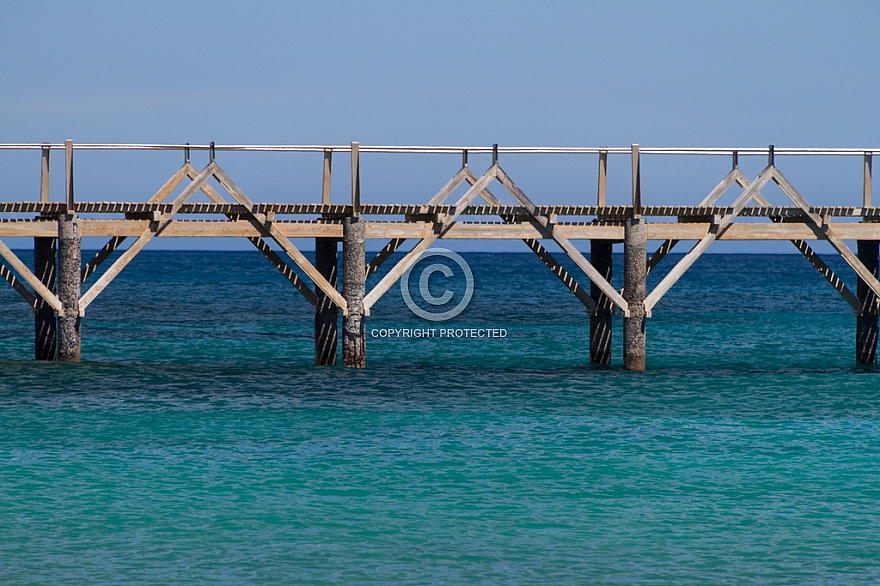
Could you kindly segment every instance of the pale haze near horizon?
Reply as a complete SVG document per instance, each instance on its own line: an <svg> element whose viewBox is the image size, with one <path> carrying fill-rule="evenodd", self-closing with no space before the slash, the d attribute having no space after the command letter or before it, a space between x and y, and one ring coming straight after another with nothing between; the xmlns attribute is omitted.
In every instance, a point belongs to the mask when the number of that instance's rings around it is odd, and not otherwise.
<svg viewBox="0 0 880 586"><path fill-rule="evenodd" d="M560 146L776 146L877 148L880 124L876 59L879 4L868 2L668 2L587 3L464 2L188 3L32 2L7 4L0 25L0 58L4 82L0 90L0 142L161 143L276 144L350 144ZM79 153L76 160L77 197L84 200L146 200L180 164L178 153ZM321 155L219 154L218 161L255 201L316 201L320 198ZM459 168L459 156L363 156L363 201L371 203L424 203ZM591 204L595 201L596 156L505 156L500 163L538 204ZM731 165L727 158L643 158L643 200L649 204L697 204ZM778 160L779 166L813 204L860 205L861 163L860 159ZM0 151L0 196L5 200L37 199L39 154ZM609 203L628 204L630 192L629 159L618 155L609 161ZM249 248L247 241L166 240L152 243L149 248ZM347 202L350 182L346 154L334 159L334 201ZM718 244L714 251L795 251L789 244ZM527 250L521 243L475 242L452 245L465 250ZM53 152L52 199L63 197L62 155ZM743 169L752 177L766 164L764 159L744 159ZM488 165L488 158L471 157L477 172ZM786 204L781 193L767 191L778 204ZM205 154L195 153L194 164L205 164Z"/></svg>

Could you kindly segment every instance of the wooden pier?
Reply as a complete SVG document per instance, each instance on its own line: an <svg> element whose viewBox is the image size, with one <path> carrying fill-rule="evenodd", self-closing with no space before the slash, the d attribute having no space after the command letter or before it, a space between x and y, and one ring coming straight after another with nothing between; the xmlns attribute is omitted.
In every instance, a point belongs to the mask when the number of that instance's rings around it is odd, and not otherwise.
<svg viewBox="0 0 880 586"><path fill-rule="evenodd" d="M623 363L627 370L644 370L647 327L654 307L715 240L790 241L851 307L856 320L856 362L876 363L878 330L880 207L871 206L872 158L880 149L670 148L587 148L411 147L343 145L269 146L75 144L69 140L62 144L0 144L0 150L34 150L42 156L39 201L0 201L0 275L29 305L35 316L35 359L80 361L81 324L89 306L152 239L159 237L238 237L248 239L315 308L315 364L336 364L339 319L342 315L342 365L362 368L367 362L365 326L371 308L431 246L441 239L522 240L585 307L590 317L590 348L584 362L608 364L612 356L612 314L624 316ZM184 161L146 202L79 202L74 196L74 153L79 150L180 150ZM311 203L261 203L252 201L218 163L216 154L231 151L324 153L322 201ZM360 153L461 154L461 165L425 204L411 205L360 202ZM596 205L539 205L527 196L505 172L499 158L511 154L569 154L597 156ZM640 157L657 155L730 157L730 171L694 206L642 205ZM860 206L812 207L776 165L776 156L859 156L864 168ZM632 199L629 206L607 205L607 162L609 155L631 159ZM330 202L333 154L349 157L351 164L351 201L343 204ZM856 274L858 287L853 293L808 244L816 240L825 240ZM49 201L49 163L52 150L63 152L65 169L65 201ZM650 292L645 277L682 241L695 243ZM34 267L28 267L2 240L11 237L34 238ZM622 242L624 249L624 288L612 287L611 245ZM379 281L368 287L368 278L409 239L416 243ZM739 170L740 156L766 157L766 167L752 179ZM83 265L81 247L82 237L107 237L104 247ZM571 275L540 242L554 241L580 271ZM468 154L491 154L491 164L481 172L468 166ZM788 201L773 206L761 190L775 182ZM293 238L315 239L314 263L292 243ZM209 163L200 170L189 163L191 150L207 151ZM365 241L384 240L384 248L367 261ZM590 261L572 242L590 240ZM103 263L130 238L130 245L105 268ZM339 242L342 246L341 290L337 272ZM465 191L454 202L447 201L460 186ZM765 218L766 222L736 221L743 218ZM649 256L648 241L660 241ZM734 201L721 206L722 196ZM855 253L846 242L857 242ZM215 221L193 216L217 216ZM208 201L193 201L198 194Z"/></svg>

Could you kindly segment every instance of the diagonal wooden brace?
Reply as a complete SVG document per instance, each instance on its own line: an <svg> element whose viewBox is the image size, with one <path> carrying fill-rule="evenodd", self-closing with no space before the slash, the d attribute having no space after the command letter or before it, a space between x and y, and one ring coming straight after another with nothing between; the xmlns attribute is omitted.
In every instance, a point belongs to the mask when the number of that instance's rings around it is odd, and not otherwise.
<svg viewBox="0 0 880 586"><path fill-rule="evenodd" d="M829 243L856 273L861 280L880 298L880 283L871 271L867 269L859 259L836 233L830 225L825 224L820 216L811 210L810 205L797 191L781 172L773 168L772 178L782 190L804 213L808 221L807 223L816 236L829 242ZM859 312L862 304L859 304Z"/></svg>
<svg viewBox="0 0 880 586"><path fill-rule="evenodd" d="M858 298L809 245L805 240L792 240L791 242L808 261L844 299L851 307L855 316L861 312L861 304ZM770 207L770 202L758 191L752 199L760 206ZM735 169L738 174L736 181L743 189L748 188L750 182L739 170ZM782 222L780 218L771 218L774 223Z"/></svg>
<svg viewBox="0 0 880 586"><path fill-rule="evenodd" d="M475 184L468 189L455 204L453 213L447 216L440 222L435 223L433 232L424 238L395 265L374 287L364 298L364 306L367 310L371 308L409 268L417 262L423 252L427 249L450 228L460 214L496 177L498 167L496 163L480 177Z"/></svg>
<svg viewBox="0 0 880 586"><path fill-rule="evenodd" d="M627 316L629 315L629 307L627 302L620 294L584 256L556 226L547 217L540 213L535 205L506 174L499 167L498 174L498 179L509 193L527 210L534 220L534 224L541 232L543 237L554 240L586 275L592 282L596 284L607 297Z"/></svg>
<svg viewBox="0 0 880 586"><path fill-rule="evenodd" d="M596 303L590 295L576 280L537 239L523 239L523 241L564 285L572 292L585 307L590 315L596 314ZM486 188L480 195L489 205L501 206L502 202ZM472 185L478 178L468 169L467 181ZM503 221L510 224L514 218L502 216Z"/></svg>
<svg viewBox="0 0 880 586"><path fill-rule="evenodd" d="M126 240L126 236L115 236L106 243L83 268L81 274L81 281L83 282L98 269L103 262ZM180 183L188 174L191 169L193 173L192 178L197 174L188 162L187 162L171 176L167 182L148 200L148 203L161 203Z"/></svg>
<svg viewBox="0 0 880 586"><path fill-rule="evenodd" d="M377 271L380 266L407 240L403 238L393 238L366 264L366 277L370 276ZM466 167L462 167L429 201L427 205L441 205L457 187L466 179L467 175L471 171Z"/></svg>
<svg viewBox="0 0 880 586"><path fill-rule="evenodd" d="M708 195L700 202L699 206L713 206L728 189L732 186L734 182L739 182L739 177L745 178L737 167L730 171ZM649 274L678 243L678 240L665 240L658 248L647 261L647 273ZM747 188L746 184L743 188ZM747 185L749 180L746 180Z"/></svg>
<svg viewBox="0 0 880 586"><path fill-rule="evenodd" d="M702 238L676 265L647 296L645 300L645 309L649 316L651 310L662 297L681 277L717 238L724 233L733 221L752 199L755 193L759 192L772 178L772 167L767 167L756 179L737 199L732 206L733 210L722 218L707 235Z"/></svg>
<svg viewBox="0 0 880 586"><path fill-rule="evenodd" d="M263 238L271 237L300 268L344 313L347 309L347 303L341 295L311 263L272 222L267 222L265 215L255 213L254 204L221 168L216 167L213 174L223 187L235 200L246 208L245 217L261 234Z"/></svg>
<svg viewBox="0 0 880 586"><path fill-rule="evenodd" d="M64 314L60 299L42 283L42 282L15 254L4 242L0 241L0 256L34 289L35 293L39 296L55 310L58 316L63 316Z"/></svg>
<svg viewBox="0 0 880 586"><path fill-rule="evenodd" d="M167 227L183 205L211 178L217 168L216 164L212 162L183 190L173 202L171 211L162 215L158 223L147 228L137 239L104 273L80 299L80 313L82 314L88 306L136 256L146 245L153 238L158 235Z"/></svg>
<svg viewBox="0 0 880 586"><path fill-rule="evenodd" d="M262 237L254 236L247 238L264 256L305 298L314 308L317 302L317 296L299 276L269 245ZM206 183L202 186L201 190L213 203L222 204L227 202L210 184ZM197 173L188 162L184 167L189 178L194 179ZM227 214L227 218L231 219L235 214Z"/></svg>

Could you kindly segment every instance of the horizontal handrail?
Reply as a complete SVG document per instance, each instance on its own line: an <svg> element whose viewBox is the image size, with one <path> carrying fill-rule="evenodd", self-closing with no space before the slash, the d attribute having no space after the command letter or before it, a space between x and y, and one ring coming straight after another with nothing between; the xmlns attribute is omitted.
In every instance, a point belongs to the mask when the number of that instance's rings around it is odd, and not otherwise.
<svg viewBox="0 0 880 586"><path fill-rule="evenodd" d="M735 154L742 156L766 156L770 154L770 147L642 147L638 151L643 155L692 155L731 156ZM491 154L494 146L449 146L359 145L360 153L411 154L460 154L464 151L473 154ZM213 150L227 152L351 152L351 145L226 145L214 144ZM628 155L632 153L632 147L531 147L497 146L498 154L597 154L602 153ZM192 150L210 151L212 144L154 144L74 143L74 150L140 150L175 151ZM825 148L775 147L772 152L781 156L849 156L880 155L880 148ZM21 150L64 149L65 143L0 143L0 150Z"/></svg>

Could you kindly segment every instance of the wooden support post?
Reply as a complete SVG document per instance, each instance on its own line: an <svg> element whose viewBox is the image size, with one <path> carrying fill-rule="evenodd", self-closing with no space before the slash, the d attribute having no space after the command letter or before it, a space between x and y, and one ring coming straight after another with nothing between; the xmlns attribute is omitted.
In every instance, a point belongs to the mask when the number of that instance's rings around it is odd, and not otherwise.
<svg viewBox="0 0 880 586"><path fill-rule="evenodd" d="M596 305L595 312L590 317L590 364L610 365L612 348L611 336L612 332L612 326L613 304L610 299L595 283L591 283L591 296ZM612 240L591 240L591 253L590 262L603 277L610 283L612 278Z"/></svg>
<svg viewBox="0 0 880 586"><path fill-rule="evenodd" d="M863 198L863 207L867 208L872 207L872 153L865 153L864 158Z"/></svg>
<svg viewBox="0 0 880 586"><path fill-rule="evenodd" d="M35 360L52 361L56 359L57 351L57 320L54 308L37 295L35 311ZM34 242L34 272L37 277L52 293L56 293L56 238L48 237L35 237Z"/></svg>
<svg viewBox="0 0 880 586"><path fill-rule="evenodd" d="M862 279L858 279L857 286L857 294L862 306L857 318L856 347L856 359L858 364L874 364L877 360L878 321L878 297ZM861 240L857 242L859 259L865 267L869 271L876 277L878 273L878 252L880 252L880 241L867 241Z"/></svg>
<svg viewBox="0 0 880 586"><path fill-rule="evenodd" d="M645 309L647 236L646 223L643 218L630 218L625 221L624 244L624 288L623 295L628 304L629 316L624 318L624 369L628 370L641 371L645 369L646 337L645 329L646 313Z"/></svg>
<svg viewBox="0 0 880 586"><path fill-rule="evenodd" d="M343 220L343 280L342 295L348 307L343 318L343 366L361 368L365 366L365 335L364 302L366 273L365 266L365 235L366 221L359 217L348 217Z"/></svg>
<svg viewBox="0 0 880 586"><path fill-rule="evenodd" d="M598 178L597 193L597 207L605 207L607 202L607 151L600 151L599 156Z"/></svg>
<svg viewBox="0 0 880 586"><path fill-rule="evenodd" d="M79 362L81 354L80 306L81 284L81 235L79 219L73 213L59 217L58 223L59 232L58 241L58 295L63 307L64 314L58 320L58 359L64 361Z"/></svg>
<svg viewBox="0 0 880 586"><path fill-rule="evenodd" d="M337 356L338 322L337 307L330 297L323 292L320 287L316 286L315 291L317 297L315 319L315 364L319 366L336 364ZM331 286L336 287L337 283L337 238L316 238L315 268L327 279Z"/></svg>

